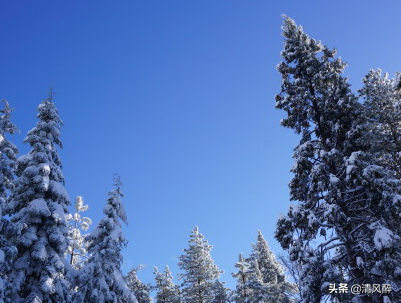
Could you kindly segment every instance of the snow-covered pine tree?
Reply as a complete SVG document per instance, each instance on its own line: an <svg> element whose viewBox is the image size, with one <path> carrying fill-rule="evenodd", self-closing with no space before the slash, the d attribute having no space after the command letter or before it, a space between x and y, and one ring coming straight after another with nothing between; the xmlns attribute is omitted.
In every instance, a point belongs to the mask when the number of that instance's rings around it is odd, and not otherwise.
<svg viewBox="0 0 401 303"><path fill-rule="evenodd" d="M174 284L172 275L170 270L167 264L163 273L159 272L157 267L154 267L155 281L156 282L153 288L156 292L155 303L182 303L179 287Z"/></svg>
<svg viewBox="0 0 401 303"><path fill-rule="evenodd" d="M262 303L269 302L268 291L267 285L263 281L263 276L259 268L258 261L255 259L247 259L250 265L250 269L251 273L247 282L247 287L251 290L249 298L247 303Z"/></svg>
<svg viewBox="0 0 401 303"><path fill-rule="evenodd" d="M376 152L380 160L382 165L387 166L397 174L397 178L401 180L401 91L398 87L398 77L390 79L387 73L382 74L382 70L372 70L363 78L364 87L359 91L364 100L364 115L368 122L368 132L365 136L369 136L369 140L372 145L372 151Z"/></svg>
<svg viewBox="0 0 401 303"><path fill-rule="evenodd" d="M141 265L137 267L130 270L124 278L128 287L132 292L135 296L138 302L139 303L152 303L152 300L150 296L150 286L146 284L143 283L137 276L138 269L139 270L143 268Z"/></svg>
<svg viewBox="0 0 401 303"><path fill-rule="evenodd" d="M88 250L89 256L88 262L79 270L78 283L78 290L73 296L73 303L137 303L136 299L125 283L121 270L122 259L121 250L126 245L126 241L123 237L120 220L127 224L126 214L122 202L123 195L121 189L122 184L119 177L115 176L115 189L111 190L105 206L103 212L105 216L85 240L89 242Z"/></svg>
<svg viewBox="0 0 401 303"><path fill-rule="evenodd" d="M273 302L288 303L292 301L292 296L296 289L296 285L287 281L284 272L282 265L278 262L269 247L260 230L259 232L258 230L257 243L252 245L252 251L250 257L246 260L250 263L253 264L257 263L257 267L252 269L256 272L260 271L264 287L266 290L265 302ZM255 262L251 263L254 259Z"/></svg>
<svg viewBox="0 0 401 303"><path fill-rule="evenodd" d="M13 238L14 243L18 250L9 278L13 292L8 299L10 302L61 303L69 301L68 284L65 278L66 269L65 254L67 246L67 225L65 217L69 203L69 198L64 186L64 180L61 168L61 163L56 146L61 148L60 131L61 121L54 103L51 89L49 95L38 107L37 124L28 133L24 141L30 144L31 150L28 154L18 158L16 173L18 177L11 201L6 206L6 212L20 232L19 236Z"/></svg>
<svg viewBox="0 0 401 303"><path fill-rule="evenodd" d="M213 284L215 280L219 278L220 274L222 273L214 263L213 259L211 257L210 253L212 246L208 244L203 235L198 231L198 227L194 227L196 228L191 232L188 249L184 249L185 254L181 255L179 258L180 262L178 262L180 269L184 272L178 275L183 281L181 286L183 299L184 303L212 303L214 298Z"/></svg>
<svg viewBox="0 0 401 303"><path fill-rule="evenodd" d="M213 287L212 285L213 291L213 303L225 303L230 302L229 297L230 289L229 289L225 287L225 283L220 281L217 278L213 283Z"/></svg>
<svg viewBox="0 0 401 303"><path fill-rule="evenodd" d="M67 238L68 238L69 242L68 248L66 254L69 255L69 261L72 267L76 269L80 269L86 262L88 258L88 254L87 252L89 241L85 241L85 237L89 235L85 234L83 236L80 231L87 231L89 227L92 222L90 218L86 217L81 217L80 212L84 212L88 209L88 205L84 205L83 197L79 196L76 197L75 210L75 214L68 214L67 218L67 222L69 222L69 230Z"/></svg>
<svg viewBox="0 0 401 303"><path fill-rule="evenodd" d="M253 273L248 262L243 258L242 254L240 254L239 259L235 266L238 270L236 273L232 273L232 276L237 279L236 289L232 291L231 297L232 301L238 303L248 303L252 294L252 290L249 286L249 282L250 278Z"/></svg>
<svg viewBox="0 0 401 303"><path fill-rule="evenodd" d="M0 303L4 303L6 298L11 294L7 277L10 272L12 263L17 251L15 247L8 239L19 234L17 229L7 220L3 216L3 208L7 202L14 188L14 172L16 164L16 160L17 148L6 138L7 134L13 134L17 129L15 125L10 120L10 116L11 110L7 101L3 100L4 107L0 112Z"/></svg>
<svg viewBox="0 0 401 303"><path fill-rule="evenodd" d="M13 134L17 131L17 127L10 121L10 117L12 110L6 100L1 100L4 104L4 108L0 112L0 203L4 204L7 199L10 195L14 188L14 177L16 165L16 155L18 151L17 147L6 138L8 134Z"/></svg>
<svg viewBox="0 0 401 303"><path fill-rule="evenodd" d="M17 249L8 239L14 236L18 236L18 230L7 219L3 218L2 211L2 207L0 204L0 303L10 302L7 298L11 297L12 288L10 285L8 277L11 270L13 261L17 253Z"/></svg>
<svg viewBox="0 0 401 303"><path fill-rule="evenodd" d="M350 293L328 293L328 286L335 283L362 284L390 284L396 288L400 283L400 238L394 232L399 224L399 214L401 210L401 186L399 181L393 177L395 173L380 165L380 161L371 150L372 144L366 134L369 128L363 114L362 106L351 92L347 80L341 75L346 64L339 59L335 59L335 51L331 50L307 36L290 18L285 17L283 32L285 44L282 54L284 61L277 66L282 76L281 93L276 96L276 107L287 111L288 117L282 121L282 125L291 128L302 137L294 152L295 164L292 169L294 176L290 184L291 201L297 201L297 205L291 206L287 215L279 219L275 236L284 249L288 249L292 260L301 264L301 290L303 302L318 303L327 295L341 302L382 302L389 297L395 302L400 302L399 291L394 291L389 294L376 293L372 295L362 294L351 297Z"/></svg>

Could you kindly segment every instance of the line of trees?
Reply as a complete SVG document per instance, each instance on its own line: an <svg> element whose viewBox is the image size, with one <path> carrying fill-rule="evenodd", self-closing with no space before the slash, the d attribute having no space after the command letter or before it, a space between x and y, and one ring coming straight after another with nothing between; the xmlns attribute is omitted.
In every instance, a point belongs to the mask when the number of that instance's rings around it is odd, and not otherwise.
<svg viewBox="0 0 401 303"><path fill-rule="evenodd" d="M37 125L29 131L24 141L32 147L28 153L17 158L18 148L8 140L7 136L14 133L18 129L10 121L11 108L5 100L0 115L0 303L71 303L101 303L105 302L122 303L137 303L135 297L127 286L120 269L122 261L121 250L126 244L121 229L121 222L127 222L122 200L121 183L119 177L115 178L114 187L110 192L103 211L104 217L90 235L81 235L81 231L87 230L92 221L86 217L81 217L79 213L87 209L81 197L77 197L74 214L69 214L70 199L64 187L64 179L58 149L62 147L60 136L61 121L54 103L51 89L49 96L38 105Z"/></svg>
<svg viewBox="0 0 401 303"><path fill-rule="evenodd" d="M72 203L64 186L64 179L58 149L62 147L60 136L61 121L53 100L53 94L50 89L49 96L38 105L37 125L29 131L24 141L32 148L27 154L17 157L18 149L7 137L18 129L10 120L11 109L6 101L0 113L0 297L0 303L152 303L150 292L154 291L156 303L212 303L235 302L241 303L274 302L291 302L290 296L295 292L294 285L286 281L281 265L277 261L260 232L251 254L248 258L241 257L236 266L239 272L232 274L238 281L236 289L231 292L219 279L222 272L215 264L210 254L212 248L196 227L190 235L189 246L179 258L179 266L182 272L178 275L182 282L179 286L174 284L168 265L162 273L155 267L155 286L146 285L138 279L137 272L141 267L134 268L124 277L121 271L122 257L121 252L127 243L122 234L121 223L128 223L122 202L122 185L119 177L115 176L114 187L109 193L103 212L104 216L90 234L85 233L92 223L91 219L82 215L88 208L82 197L77 196L73 213L67 212Z"/></svg>
<svg viewBox="0 0 401 303"><path fill-rule="evenodd" d="M257 242L253 244L251 254L245 258L241 255L235 266L238 270L231 275L237 280L236 287L233 291L225 287L225 283L219 280L222 271L216 266L211 256L211 247L196 227L190 234L189 247L184 250L184 254L180 256L178 265L181 271L177 278L182 281L180 285L176 285L173 281L172 274L168 266L161 273L156 266L154 269L155 285L144 284L138 279L137 274L139 267L132 269L128 274L126 278L129 287L134 293L139 303L152 303L151 292L155 291L155 303L225 303L229 302L244 303L289 303L294 302L298 291L296 285L287 281L283 267L276 259L260 231L258 233Z"/></svg>

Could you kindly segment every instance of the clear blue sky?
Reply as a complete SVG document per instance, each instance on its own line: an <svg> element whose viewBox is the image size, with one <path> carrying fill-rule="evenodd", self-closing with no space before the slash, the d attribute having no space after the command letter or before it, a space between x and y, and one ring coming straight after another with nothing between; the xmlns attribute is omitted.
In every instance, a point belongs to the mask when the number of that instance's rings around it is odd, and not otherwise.
<svg viewBox="0 0 401 303"><path fill-rule="evenodd" d="M213 246L212 255L218 266L226 272L221 278L231 287L235 285L231 275L239 252L248 254L260 228L275 253L282 251L273 237L277 217L288 209L288 183L291 179L292 151L298 139L290 131L279 126L279 121L285 114L274 109L274 95L280 91L280 77L275 68L280 59L283 40L281 36L282 13L292 17L313 37L338 50L339 55L350 64L346 71L354 88L360 87L362 78L370 68L382 68L392 75L401 68L401 2L397 1L250 1L222 0L112 1L9 1L0 2L0 98L6 98L16 110L12 118L22 132L12 138L23 154L29 149L21 143L27 131L35 125L36 106L46 95L49 86L54 86L59 113L65 124L62 133L64 148L61 152L67 189L72 199L81 194L91 208L86 214L98 223L115 171L122 175L129 226L123 230L130 244L124 251L124 271L138 264L148 265L139 275L144 282L153 282L152 266L162 268L168 263L176 276L178 257L187 246L190 232L196 225Z"/></svg>

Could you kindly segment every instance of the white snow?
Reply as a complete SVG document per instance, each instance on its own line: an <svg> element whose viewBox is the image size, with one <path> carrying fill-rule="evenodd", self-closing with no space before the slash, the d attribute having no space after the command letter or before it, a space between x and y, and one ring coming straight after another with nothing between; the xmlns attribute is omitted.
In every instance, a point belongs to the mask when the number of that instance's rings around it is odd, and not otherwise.
<svg viewBox="0 0 401 303"><path fill-rule="evenodd" d="M334 186L339 182L339 180L335 175L331 174L330 175L330 184Z"/></svg>
<svg viewBox="0 0 401 303"><path fill-rule="evenodd" d="M364 263L362 258L361 257L357 257L356 260L357 266L360 268L362 268Z"/></svg>
<svg viewBox="0 0 401 303"><path fill-rule="evenodd" d="M375 232L374 241L376 249L381 250L385 248L390 247L393 241L394 237L394 235L392 231L383 226L380 226Z"/></svg>
<svg viewBox="0 0 401 303"><path fill-rule="evenodd" d="M44 163L39 165L39 169L41 170L43 174L47 176L48 175L50 174L50 167L48 163Z"/></svg>
<svg viewBox="0 0 401 303"><path fill-rule="evenodd" d="M66 218L65 213L61 205L57 203L54 203L54 207L55 209L53 213L53 217L55 218L57 222L61 222L65 223L67 222Z"/></svg>
<svg viewBox="0 0 401 303"><path fill-rule="evenodd" d="M45 200L43 199L35 199L29 203L29 209L34 210L38 213L45 215L50 215L50 211Z"/></svg>
<svg viewBox="0 0 401 303"><path fill-rule="evenodd" d="M70 199L68 193L63 185L57 182L51 180L50 182L50 186L51 190L57 194L58 195L65 198L65 199L69 201Z"/></svg>

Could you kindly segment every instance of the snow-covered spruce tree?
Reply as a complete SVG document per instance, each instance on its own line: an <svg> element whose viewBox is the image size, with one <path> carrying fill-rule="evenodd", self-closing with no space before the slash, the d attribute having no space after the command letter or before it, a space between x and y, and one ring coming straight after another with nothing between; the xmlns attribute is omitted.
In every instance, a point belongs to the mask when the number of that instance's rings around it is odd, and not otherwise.
<svg viewBox="0 0 401 303"><path fill-rule="evenodd" d="M11 270L13 261L17 253L16 247L7 239L11 238L13 236L18 236L18 230L7 220L2 216L2 207L0 204L0 303L11 302L5 298L9 298L11 294L12 288L10 285L8 277Z"/></svg>
<svg viewBox="0 0 401 303"><path fill-rule="evenodd" d="M151 297L150 296L150 290L151 290L149 285L143 283L137 276L138 269L139 270L143 268L141 265L137 267L130 270L124 278L126 283L128 287L132 292L135 296L138 302L139 303L151 303L152 301Z"/></svg>
<svg viewBox="0 0 401 303"><path fill-rule="evenodd" d="M275 236L284 249L288 249L292 260L300 264L301 291L303 302L320 303L326 294L342 302L382 302L389 298L395 302L400 302L399 292L395 290L401 281L400 239L394 232L399 222L401 188L399 180L394 178L394 172L380 165L380 161L372 150L372 145L367 134L369 124L364 118L362 107L351 92L347 80L342 75L345 64L335 56L335 51L331 50L307 36L290 18L285 17L283 32L285 44L282 54L284 61L277 66L282 76L281 93L276 96L276 107L287 111L288 117L282 121L282 125L292 129L302 136L294 154L295 164L292 169L294 176L290 184L290 196L292 201L297 201L296 205L290 207L287 215L279 219ZM362 294L351 297L350 293L328 293L328 286L335 283L360 284L391 284L394 290L389 294L375 293L371 295Z"/></svg>
<svg viewBox="0 0 401 303"><path fill-rule="evenodd" d="M183 250L186 253L179 257L180 262L178 262L180 269L184 272L178 275L183 281L181 286L183 299L184 303L212 303L214 299L213 283L219 277L222 272L218 268L211 257L210 253L212 246L208 244L203 235L198 231L198 226L191 233L189 243L189 248Z"/></svg>
<svg viewBox="0 0 401 303"><path fill-rule="evenodd" d="M220 281L217 278L213 283L212 290L213 288L213 303L225 303L230 302L229 297L230 289L229 289L225 287L225 283Z"/></svg>
<svg viewBox="0 0 401 303"><path fill-rule="evenodd" d="M16 174L18 176L12 198L5 208L7 213L19 231L18 236L13 238L14 243L18 250L9 278L13 293L7 298L9 302L61 303L69 301L68 284L65 278L66 269L65 254L67 246L67 225L65 217L69 203L69 198L64 186L64 180L61 168L61 163L56 146L62 147L60 136L60 128L62 124L53 100L52 90L49 95L38 107L37 122L35 127L28 132L25 142L30 144L31 149L28 154L18 158Z"/></svg>
<svg viewBox="0 0 401 303"><path fill-rule="evenodd" d="M10 117L12 110L9 106L8 102L4 100L1 101L4 103L4 108L0 112L0 203L4 204L10 195L14 188L14 178L16 163L16 155L18 151L17 147L6 138L8 134L13 134L17 131L17 127L10 121Z"/></svg>
<svg viewBox="0 0 401 303"><path fill-rule="evenodd" d="M6 298L11 294L7 277L10 272L12 263L17 251L15 247L9 240L12 236L18 236L18 230L7 220L3 217L3 208L7 202L14 188L14 172L16 164L16 160L17 148L6 138L7 134L13 134L17 129L15 125L10 120L10 116L11 110L7 101L3 100L4 104L4 108L0 112L0 303L4 303Z"/></svg>
<svg viewBox="0 0 401 303"><path fill-rule="evenodd" d="M236 289L232 292L231 297L231 301L237 303L251 303L274 302L272 301L268 301L267 291L268 291L267 285L263 281L263 277L259 269L257 261L249 258L245 259L240 254L239 259L235 266L239 269L237 273L232 273L233 277L237 278L237 282Z"/></svg>
<svg viewBox="0 0 401 303"><path fill-rule="evenodd" d="M69 222L69 230L67 238L68 238L69 242L68 248L66 254L69 255L69 261L72 267L76 269L80 269L86 262L88 258L87 248L89 243L84 239L88 234L81 235L81 230L87 231L89 227L92 222L90 218L86 217L81 217L80 212L86 211L88 209L88 205L84 205L83 197L79 196L76 198L75 209L75 213L67 215L67 222Z"/></svg>
<svg viewBox="0 0 401 303"><path fill-rule="evenodd" d="M122 233L120 220L127 223L126 214L122 202L123 195L121 189L122 184L119 177L115 176L115 189L111 190L105 206L103 212L105 216L85 240L89 242L88 250L89 258L84 267L79 270L78 283L77 282L78 290L73 296L73 303L137 303L136 299L125 283L121 270L122 259L121 250L127 244Z"/></svg>
<svg viewBox="0 0 401 303"><path fill-rule="evenodd" d="M156 292L155 303L182 303L179 287L174 284L172 275L170 270L168 266L166 266L164 272L159 272L157 268L158 267L154 267L155 281L155 285L153 288Z"/></svg>
<svg viewBox="0 0 401 303"><path fill-rule="evenodd" d="M251 264L257 263L257 267L251 265L251 270L255 272L261 271L260 272L262 279L263 285L266 291L265 300L261 302L273 302L288 303L292 301L292 296L296 290L296 285L287 281L284 272L282 265L278 262L269 247L260 230L259 232L258 230L257 243L252 245L252 251L250 257L246 260Z"/></svg>
<svg viewBox="0 0 401 303"><path fill-rule="evenodd" d="M236 273L232 273L232 276L237 279L236 289L232 293L231 297L233 302L240 303L248 303L250 299L252 294L252 290L249 286L249 282L253 273L248 262L243 258L242 254L240 254L239 259L235 266L238 270Z"/></svg>

